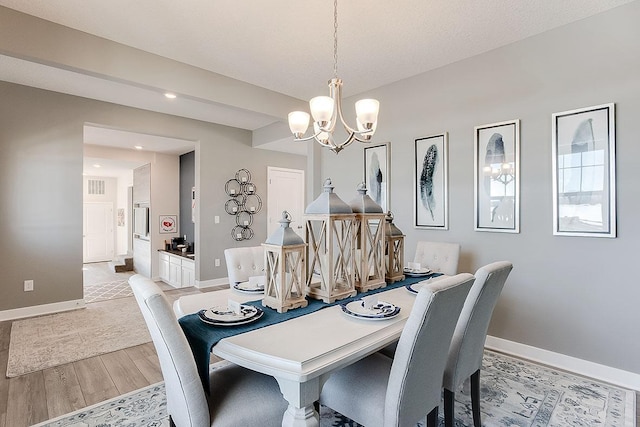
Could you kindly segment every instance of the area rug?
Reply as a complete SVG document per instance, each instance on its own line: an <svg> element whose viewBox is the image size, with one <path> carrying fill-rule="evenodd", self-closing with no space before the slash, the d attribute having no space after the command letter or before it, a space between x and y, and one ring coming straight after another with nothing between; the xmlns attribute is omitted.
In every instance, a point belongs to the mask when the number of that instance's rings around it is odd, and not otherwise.
<svg viewBox="0 0 640 427"><path fill-rule="evenodd" d="M82 309L14 321L12 324L6 377L13 377L138 345L151 341L144 319L134 298L130 297L91 304Z"/></svg>
<svg viewBox="0 0 640 427"><path fill-rule="evenodd" d="M481 373L481 397L483 426L514 427L575 426L630 427L635 426L635 392L514 358L486 350ZM37 425L37 427L80 427L89 426L168 427L164 383L159 383L148 387ZM456 395L456 426L472 426L470 396L462 388ZM320 413L320 427L360 427L357 423L323 406ZM416 427L424 427L424 419ZM438 423L443 426L445 421L441 418Z"/></svg>
<svg viewBox="0 0 640 427"><path fill-rule="evenodd" d="M13 377L56 366L146 343L152 341L145 323L134 296L88 304L82 309L13 321L11 331L6 377ZM165 295L171 304L179 297L191 293L199 293L198 288L191 291L166 291ZM223 285L207 289L213 291L227 287Z"/></svg>

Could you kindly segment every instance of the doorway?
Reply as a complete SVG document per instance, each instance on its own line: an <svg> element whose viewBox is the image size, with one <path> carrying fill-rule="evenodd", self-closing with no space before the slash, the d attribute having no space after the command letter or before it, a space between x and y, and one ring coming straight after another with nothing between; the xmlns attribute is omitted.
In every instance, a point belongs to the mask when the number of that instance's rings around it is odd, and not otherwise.
<svg viewBox="0 0 640 427"><path fill-rule="evenodd" d="M112 260L114 256L114 220L113 203L109 202L85 202L83 205L83 263L104 262Z"/></svg>
<svg viewBox="0 0 640 427"><path fill-rule="evenodd" d="M283 211L288 211L291 216L292 220L290 227L305 241L305 226L303 217L305 208L305 178L303 170L281 168L275 167L267 167L267 214L268 218L267 227L267 235L271 236L280 225L278 222L281 218Z"/></svg>

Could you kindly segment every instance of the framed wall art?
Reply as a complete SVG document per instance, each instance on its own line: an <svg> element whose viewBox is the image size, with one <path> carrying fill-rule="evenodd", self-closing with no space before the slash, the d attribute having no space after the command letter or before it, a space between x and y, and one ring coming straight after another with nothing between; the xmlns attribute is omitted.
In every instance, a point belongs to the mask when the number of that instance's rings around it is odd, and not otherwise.
<svg viewBox="0 0 640 427"><path fill-rule="evenodd" d="M162 234L177 233L177 215L162 215L159 217L160 231L158 231Z"/></svg>
<svg viewBox="0 0 640 427"><path fill-rule="evenodd" d="M389 211L390 165L390 144L389 142L374 146L368 146L364 148L364 181L368 190L367 194L378 204L381 206L384 212Z"/></svg>
<svg viewBox="0 0 640 427"><path fill-rule="evenodd" d="M415 139L414 184L414 227L419 228L437 229L448 230L448 135L446 132L441 134Z"/></svg>
<svg viewBox="0 0 640 427"><path fill-rule="evenodd" d="M475 127L474 150L474 195L475 231L503 232L519 233L519 148L520 144L519 129L519 120L514 120L479 126Z"/></svg>
<svg viewBox="0 0 640 427"><path fill-rule="evenodd" d="M600 105L552 114L553 190L553 226L555 235L602 237L616 238L615 143L615 120L614 103Z"/></svg>

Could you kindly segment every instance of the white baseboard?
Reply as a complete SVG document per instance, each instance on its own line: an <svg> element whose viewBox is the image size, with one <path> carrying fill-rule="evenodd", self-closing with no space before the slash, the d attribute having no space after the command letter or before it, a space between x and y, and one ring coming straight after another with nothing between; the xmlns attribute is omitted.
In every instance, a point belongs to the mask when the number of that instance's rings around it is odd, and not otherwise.
<svg viewBox="0 0 640 427"><path fill-rule="evenodd" d="M85 307L85 303L83 299L76 300L73 300L47 304L0 311L0 321L12 320L60 312L73 310L83 308Z"/></svg>
<svg viewBox="0 0 640 427"><path fill-rule="evenodd" d="M227 276L223 278L216 279L212 279L201 281L196 281L196 283L195 287L201 289L216 286L227 284L229 284L229 280Z"/></svg>
<svg viewBox="0 0 640 427"><path fill-rule="evenodd" d="M622 387L640 391L640 374L634 373L554 352L515 342L491 336L487 336L485 346L486 348L530 360L564 370L610 383Z"/></svg>

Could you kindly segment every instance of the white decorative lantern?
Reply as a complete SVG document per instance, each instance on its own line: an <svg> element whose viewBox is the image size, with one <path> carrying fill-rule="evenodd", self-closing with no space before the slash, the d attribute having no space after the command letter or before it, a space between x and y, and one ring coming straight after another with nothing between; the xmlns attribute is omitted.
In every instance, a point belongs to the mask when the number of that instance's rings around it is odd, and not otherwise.
<svg viewBox="0 0 640 427"><path fill-rule="evenodd" d="M389 211L386 216L385 223L385 230L386 248L385 252L386 266L386 278L387 282L392 283L397 281L404 280L404 239L405 235L393 224L393 214Z"/></svg>
<svg viewBox="0 0 640 427"><path fill-rule="evenodd" d="M381 206L377 204L368 196L365 183L360 183L357 189L358 195L349 204L356 217L354 234L356 241L356 246L354 258L354 271L355 285L358 291L363 292L384 287L386 286L385 247L385 235L384 228L385 215Z"/></svg>
<svg viewBox="0 0 640 427"><path fill-rule="evenodd" d="M306 221L307 259L307 284L306 291L308 296L329 303L356 295L354 276L354 228L355 216L349 206L334 193L331 179L326 179L324 185L324 192L306 208L304 217Z"/></svg>
<svg viewBox="0 0 640 427"><path fill-rule="evenodd" d="M288 212L284 211L280 221L281 227L262 244L265 254L265 294L262 301L263 305L270 307L282 313L290 309L307 306L308 302L305 297L306 275L306 244L289 226L291 218Z"/></svg>

